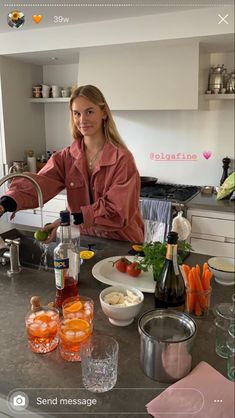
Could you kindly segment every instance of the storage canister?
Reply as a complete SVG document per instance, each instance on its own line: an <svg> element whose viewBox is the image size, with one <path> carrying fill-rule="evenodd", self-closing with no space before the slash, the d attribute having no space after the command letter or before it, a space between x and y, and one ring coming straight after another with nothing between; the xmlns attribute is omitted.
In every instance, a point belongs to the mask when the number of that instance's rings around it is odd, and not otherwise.
<svg viewBox="0 0 235 418"><path fill-rule="evenodd" d="M190 371L192 362L191 350L194 338L197 330L197 326L194 320L188 315L184 313L172 310L164 309L159 309L146 312L139 319L138 324L138 328L140 335L140 361L145 374L149 377L160 382L164 382L171 383L176 381L187 375Z"/></svg>

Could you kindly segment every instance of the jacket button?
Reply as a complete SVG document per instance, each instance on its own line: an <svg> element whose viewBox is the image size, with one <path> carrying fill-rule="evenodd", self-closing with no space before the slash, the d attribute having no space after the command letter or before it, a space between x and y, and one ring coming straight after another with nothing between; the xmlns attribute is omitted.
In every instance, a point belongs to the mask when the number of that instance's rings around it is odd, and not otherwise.
<svg viewBox="0 0 235 418"><path fill-rule="evenodd" d="M70 186L73 187L74 185L73 181L72 183L71 181Z"/></svg>

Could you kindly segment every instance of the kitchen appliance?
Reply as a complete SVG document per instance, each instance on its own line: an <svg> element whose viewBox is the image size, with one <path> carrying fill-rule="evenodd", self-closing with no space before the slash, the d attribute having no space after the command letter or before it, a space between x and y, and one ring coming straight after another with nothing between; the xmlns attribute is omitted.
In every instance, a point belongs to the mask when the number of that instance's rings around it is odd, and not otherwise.
<svg viewBox="0 0 235 418"><path fill-rule="evenodd" d="M138 328L140 335L140 361L145 374L149 377L160 382L164 382L171 383L176 381L187 375L190 371L192 362L191 350L193 341L197 330L197 326L194 320L189 316L181 312L168 309L158 309L145 312L139 319L138 324Z"/></svg>
<svg viewBox="0 0 235 418"><path fill-rule="evenodd" d="M210 71L208 83L208 90L213 92L214 93L221 91L221 90L224 86L224 78L225 80L227 73L227 69L224 67L224 63L222 66L218 65L217 66L217 67L212 66L210 69Z"/></svg>
<svg viewBox="0 0 235 418"><path fill-rule="evenodd" d="M235 71L233 71L230 75L227 81L226 87L227 89L227 93L231 93L229 94L235 93Z"/></svg>
<svg viewBox="0 0 235 418"><path fill-rule="evenodd" d="M157 183L158 179L154 177L148 177L142 176L140 177L141 181L141 188L150 186L150 187L155 185Z"/></svg>
<svg viewBox="0 0 235 418"><path fill-rule="evenodd" d="M196 186L184 185L173 184L161 183L157 183L152 186L147 186L141 187L141 192L140 194L141 198L153 198L155 199L171 201L175 206L179 205L183 205L199 192L200 187Z"/></svg>

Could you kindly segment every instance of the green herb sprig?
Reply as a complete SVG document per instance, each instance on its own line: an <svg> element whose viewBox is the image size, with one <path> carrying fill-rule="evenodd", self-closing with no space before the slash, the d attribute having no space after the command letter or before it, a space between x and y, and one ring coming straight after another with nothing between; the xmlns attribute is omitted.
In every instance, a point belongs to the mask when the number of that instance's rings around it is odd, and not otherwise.
<svg viewBox="0 0 235 418"><path fill-rule="evenodd" d="M155 241L157 242L151 242L143 244L143 248L144 256L143 258L138 258L138 261L142 270L146 272L152 268L153 272L154 280L158 280L157 279L163 267L165 260L167 244L166 240L163 243ZM182 264L182 258L193 249L190 244L183 241L178 241L178 264Z"/></svg>

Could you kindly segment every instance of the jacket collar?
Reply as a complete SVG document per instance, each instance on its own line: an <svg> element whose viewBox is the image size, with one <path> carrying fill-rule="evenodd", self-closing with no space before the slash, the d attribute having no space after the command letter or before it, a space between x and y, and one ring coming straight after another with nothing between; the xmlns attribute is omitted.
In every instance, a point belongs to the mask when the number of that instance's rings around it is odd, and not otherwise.
<svg viewBox="0 0 235 418"><path fill-rule="evenodd" d="M99 160L99 165L102 166L107 166L115 164L117 160L118 154L118 150L113 144L109 143L105 143L100 161ZM70 152L73 157L77 160L80 160L84 158L84 142L82 138L81 140L77 139L76 138L70 147Z"/></svg>

